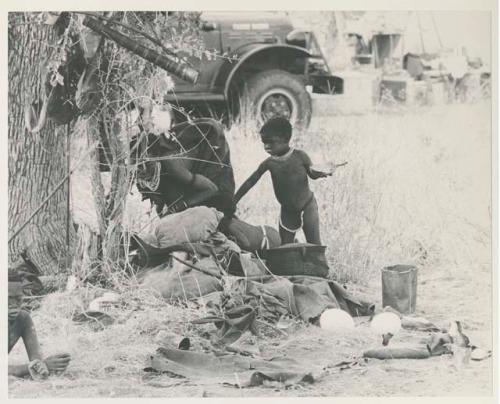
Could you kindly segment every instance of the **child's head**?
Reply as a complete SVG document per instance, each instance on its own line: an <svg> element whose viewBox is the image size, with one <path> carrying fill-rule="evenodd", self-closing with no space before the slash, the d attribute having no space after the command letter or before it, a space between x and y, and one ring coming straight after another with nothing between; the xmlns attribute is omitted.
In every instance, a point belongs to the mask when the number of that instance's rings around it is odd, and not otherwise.
<svg viewBox="0 0 500 404"><path fill-rule="evenodd" d="M17 272L9 270L8 281L8 316L9 320L14 320L18 315L22 305L23 299L23 287L22 278Z"/></svg>
<svg viewBox="0 0 500 404"><path fill-rule="evenodd" d="M272 155L279 155L288 150L292 132L292 127L289 121L282 117L275 117L267 121L262 127L260 131L261 139L267 152Z"/></svg>

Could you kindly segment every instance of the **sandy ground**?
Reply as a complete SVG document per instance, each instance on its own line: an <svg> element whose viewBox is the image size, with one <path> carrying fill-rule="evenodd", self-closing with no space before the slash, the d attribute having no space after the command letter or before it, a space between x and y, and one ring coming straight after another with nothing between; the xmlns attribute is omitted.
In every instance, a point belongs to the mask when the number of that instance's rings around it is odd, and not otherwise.
<svg viewBox="0 0 500 404"><path fill-rule="evenodd" d="M280 396L411 396L429 395L434 396L461 395L487 396L492 394L492 359L470 363L467 367L458 369L449 355L422 360L401 360L383 361L372 359L360 366L344 370L331 369L323 378L314 384L288 389L271 387L240 389L213 384L197 384L188 380L174 379L164 376L147 377L141 369L123 374L119 369L108 375L92 378L76 378L71 372L61 377L52 377L44 383L27 380L11 380L9 387L9 397L153 397ZM492 345L491 312L491 275L487 267L479 267L474 269L457 271L453 268L420 268L418 291L418 306L417 315L425 316L439 326L446 327L450 320L459 319L463 321L465 330L475 345L490 349ZM350 334L332 335L314 326L301 327L287 336L269 341L262 345L263 356L285 355L300 361L306 370L329 366L361 356L363 350L380 344L380 338L372 334L366 324L361 324ZM404 331L392 340L393 345L409 342L418 342L426 337L428 333ZM380 286L375 283L371 288L362 289L363 293L380 290ZM14 354L19 360L23 355L21 347L17 345ZM375 293L371 293L375 302L380 303L380 297ZM151 351L144 347L144 355ZM481 290L480 294L470 292Z"/></svg>

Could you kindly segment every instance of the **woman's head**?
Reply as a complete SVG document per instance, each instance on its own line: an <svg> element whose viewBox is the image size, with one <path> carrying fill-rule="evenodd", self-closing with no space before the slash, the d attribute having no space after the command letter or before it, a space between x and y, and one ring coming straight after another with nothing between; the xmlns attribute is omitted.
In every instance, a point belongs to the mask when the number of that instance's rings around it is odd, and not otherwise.
<svg viewBox="0 0 500 404"><path fill-rule="evenodd" d="M172 110L169 104L160 105L150 102L144 102L139 106L139 118L138 123L141 131L157 135L168 133L172 125Z"/></svg>

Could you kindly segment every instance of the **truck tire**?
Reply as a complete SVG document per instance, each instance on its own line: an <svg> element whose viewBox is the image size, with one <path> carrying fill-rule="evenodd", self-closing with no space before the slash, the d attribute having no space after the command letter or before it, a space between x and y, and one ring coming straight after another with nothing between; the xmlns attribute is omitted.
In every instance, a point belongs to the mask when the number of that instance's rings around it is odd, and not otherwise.
<svg viewBox="0 0 500 404"><path fill-rule="evenodd" d="M247 102L251 110L255 115L260 124L275 116L282 116L288 119L294 127L303 129L307 128L310 122L312 111L310 96L301 80L295 76L285 71L276 69L260 72L250 77L246 83L243 90L243 102Z"/></svg>

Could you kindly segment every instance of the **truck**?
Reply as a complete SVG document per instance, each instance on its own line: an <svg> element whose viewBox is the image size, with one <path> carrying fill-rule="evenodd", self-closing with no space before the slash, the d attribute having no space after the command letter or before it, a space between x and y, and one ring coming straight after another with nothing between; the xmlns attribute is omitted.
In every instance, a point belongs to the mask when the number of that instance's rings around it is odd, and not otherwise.
<svg viewBox="0 0 500 404"><path fill-rule="evenodd" d="M200 116L210 116L220 118L230 123L243 114L251 113L260 124L272 117L281 116L289 120L295 128L307 128L311 120L312 110L311 93L340 94L344 91L342 78L333 75L322 52L313 32L296 29L287 17L274 12L204 12L200 18L200 37L207 52L202 57L186 56L187 61L199 74L195 83L175 76L172 77L175 84L174 90L166 96L165 100L173 106L174 120L182 120L186 112Z"/></svg>

